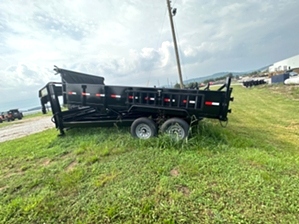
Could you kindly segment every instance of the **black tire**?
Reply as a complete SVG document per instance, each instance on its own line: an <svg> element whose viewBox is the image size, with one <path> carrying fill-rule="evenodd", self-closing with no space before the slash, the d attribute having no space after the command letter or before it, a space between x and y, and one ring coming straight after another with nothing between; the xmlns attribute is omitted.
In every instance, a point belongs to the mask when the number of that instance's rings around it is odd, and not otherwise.
<svg viewBox="0 0 299 224"><path fill-rule="evenodd" d="M160 131L161 129L161 132L166 134L168 135L172 138L177 140L181 140L187 138L189 133L189 124L185 121L183 119L177 118L173 118L166 120L162 125Z"/></svg>
<svg viewBox="0 0 299 224"><path fill-rule="evenodd" d="M134 137L141 139L148 139L157 135L157 127L154 121L150 119L145 117L142 117L137 119L132 123L131 128L131 135Z"/></svg>

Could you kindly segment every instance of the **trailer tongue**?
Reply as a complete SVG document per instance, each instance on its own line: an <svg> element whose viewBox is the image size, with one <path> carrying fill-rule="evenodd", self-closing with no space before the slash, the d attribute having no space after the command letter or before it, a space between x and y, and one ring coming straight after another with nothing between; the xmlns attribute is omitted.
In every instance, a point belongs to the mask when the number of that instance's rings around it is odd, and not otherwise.
<svg viewBox="0 0 299 224"><path fill-rule="evenodd" d="M234 100L231 98L232 88L230 88L231 79L227 78L225 83L217 90L211 90L159 88L116 86L105 85L103 77L95 76L59 68L55 66L54 70L61 76L61 82L50 82L38 92L42 106L43 113L47 113L45 105L50 102L53 118L56 128L60 130L60 134L64 135L64 129L71 127L79 127L104 126L116 124L121 125L131 125L131 135L145 140L158 134L158 127L163 132L167 133L176 138L182 139L188 137L189 125L195 120L199 120L206 118L217 119L221 121L227 121L227 114L230 112L229 103ZM68 110L62 111L58 96L62 96L63 104L68 107Z"/></svg>

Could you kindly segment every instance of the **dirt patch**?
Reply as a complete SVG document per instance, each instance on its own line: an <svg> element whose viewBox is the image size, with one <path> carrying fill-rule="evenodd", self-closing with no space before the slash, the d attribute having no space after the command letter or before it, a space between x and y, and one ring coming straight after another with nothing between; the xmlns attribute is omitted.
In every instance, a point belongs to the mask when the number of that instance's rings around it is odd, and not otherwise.
<svg viewBox="0 0 299 224"><path fill-rule="evenodd" d="M171 176L176 177L179 175L179 170L176 168L175 168L171 170L170 173Z"/></svg>
<svg viewBox="0 0 299 224"><path fill-rule="evenodd" d="M55 126L52 122L50 117L49 116L45 117L41 116L39 117L31 118L18 121L12 121L16 123L11 125L2 127L0 129L0 142L4 142L6 141L15 139L26 136L43 131L47 129L52 128Z"/></svg>
<svg viewBox="0 0 299 224"><path fill-rule="evenodd" d="M290 130L298 130L299 128L299 123L293 122L290 123L292 124L289 124L286 128Z"/></svg>
<svg viewBox="0 0 299 224"><path fill-rule="evenodd" d="M59 155L61 160L63 160L70 157L70 152L66 151L64 152L63 152Z"/></svg>
<svg viewBox="0 0 299 224"><path fill-rule="evenodd" d="M180 192L185 196L189 196L190 194L190 189L186 186L179 186L178 189L179 193Z"/></svg>
<svg viewBox="0 0 299 224"><path fill-rule="evenodd" d="M211 218L215 218L213 217L215 216L213 211L210 209L205 209L205 213Z"/></svg>
<svg viewBox="0 0 299 224"><path fill-rule="evenodd" d="M19 175L23 174L25 172L21 171L16 171L18 172L11 172L5 175L4 178L8 178L12 176Z"/></svg>
<svg viewBox="0 0 299 224"><path fill-rule="evenodd" d="M8 186L2 186L4 187L0 187L0 192L8 188Z"/></svg>
<svg viewBox="0 0 299 224"><path fill-rule="evenodd" d="M66 168L66 171L69 172L73 170L74 170L75 166L78 164L77 161L75 161L71 162Z"/></svg>
<svg viewBox="0 0 299 224"><path fill-rule="evenodd" d="M42 165L44 166L48 166L51 162L51 160L50 159L46 159L42 161Z"/></svg>

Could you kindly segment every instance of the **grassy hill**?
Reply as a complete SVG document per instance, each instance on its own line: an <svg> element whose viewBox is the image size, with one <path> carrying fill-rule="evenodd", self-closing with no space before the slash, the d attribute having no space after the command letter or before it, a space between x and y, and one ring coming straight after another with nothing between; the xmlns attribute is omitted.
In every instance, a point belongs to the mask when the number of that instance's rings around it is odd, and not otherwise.
<svg viewBox="0 0 299 224"><path fill-rule="evenodd" d="M54 129L0 144L0 223L7 223L297 223L299 219L299 207L298 203L299 193L299 145L298 88L281 86L246 89L235 85L233 93L235 100L231 105L233 112L229 117L229 125L223 129L217 121L204 120L192 129L192 135L188 141L180 142L173 142L163 136L146 141L131 138L126 128L113 128L75 129L68 131L64 138L55 137L58 133Z"/></svg>

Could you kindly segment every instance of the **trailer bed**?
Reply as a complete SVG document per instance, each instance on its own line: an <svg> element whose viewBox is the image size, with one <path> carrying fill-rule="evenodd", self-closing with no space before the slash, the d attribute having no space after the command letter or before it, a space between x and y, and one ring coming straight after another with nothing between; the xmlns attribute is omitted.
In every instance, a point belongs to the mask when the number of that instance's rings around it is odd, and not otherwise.
<svg viewBox="0 0 299 224"><path fill-rule="evenodd" d="M205 118L217 119L223 121L227 121L227 115L230 111L229 104L233 99L231 96L232 90L230 87L231 78L227 78L225 83L217 90L183 89L138 87L105 85L103 77L85 74L58 68L53 69L61 75L61 82L50 82L39 91L39 95L44 113L46 112L45 108L45 104L50 102L53 115L53 121L62 134L64 134L64 129L70 127L106 126L115 124L132 125L137 119L144 118L148 118L158 127L167 120L173 118L184 120L188 125L193 120ZM62 111L58 96L62 96L63 104L70 109Z"/></svg>

